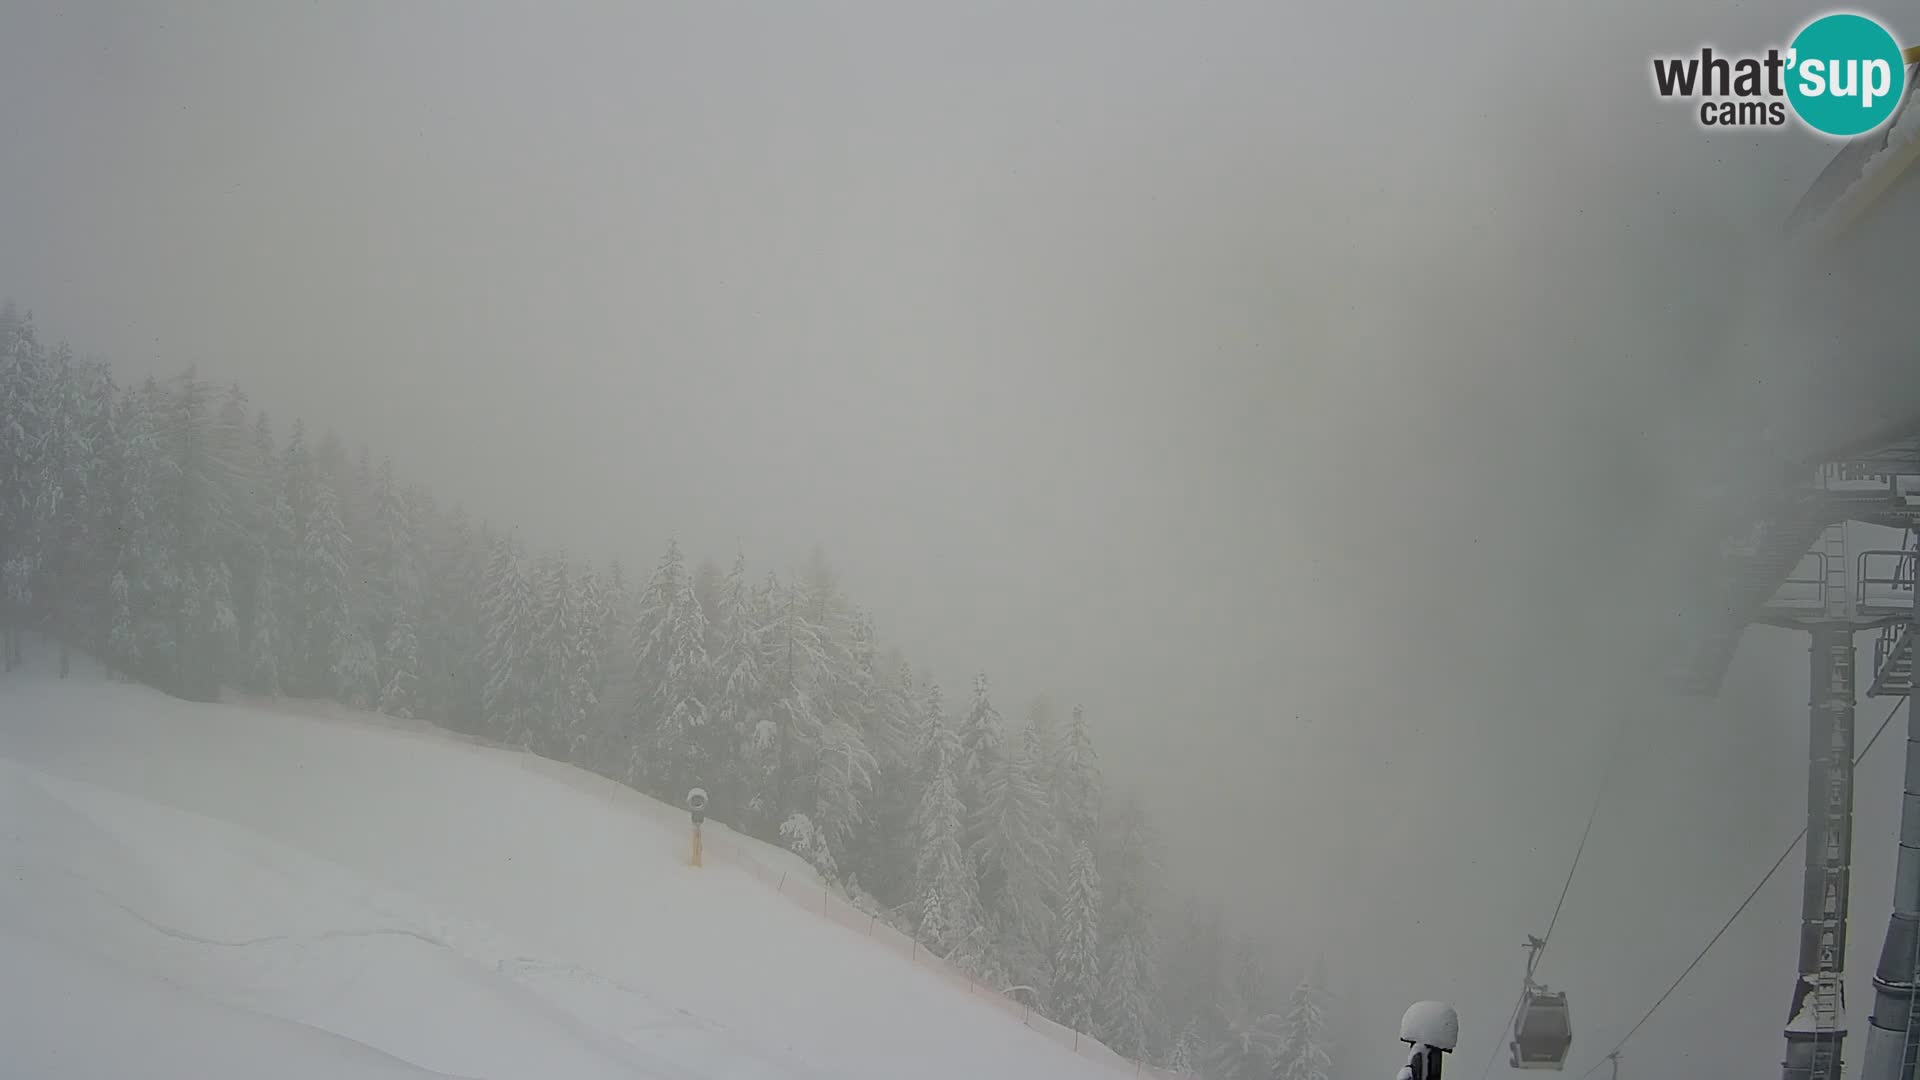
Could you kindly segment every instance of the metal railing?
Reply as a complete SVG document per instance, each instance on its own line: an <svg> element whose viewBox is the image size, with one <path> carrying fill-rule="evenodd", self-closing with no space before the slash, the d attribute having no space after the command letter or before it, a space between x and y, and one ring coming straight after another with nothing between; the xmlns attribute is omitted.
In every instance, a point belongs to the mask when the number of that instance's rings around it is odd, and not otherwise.
<svg viewBox="0 0 1920 1080"><path fill-rule="evenodd" d="M1855 604L1862 609L1910 609L1914 602L1914 583L1916 552L1909 550L1876 549L1859 552L1856 560L1855 589Z"/></svg>
<svg viewBox="0 0 1920 1080"><path fill-rule="evenodd" d="M1829 560L1825 552L1809 551L1803 555L1769 600L1771 606L1817 609L1825 607L1827 600ZM1814 565L1814 573L1809 576L1801 573L1801 569L1810 562Z"/></svg>

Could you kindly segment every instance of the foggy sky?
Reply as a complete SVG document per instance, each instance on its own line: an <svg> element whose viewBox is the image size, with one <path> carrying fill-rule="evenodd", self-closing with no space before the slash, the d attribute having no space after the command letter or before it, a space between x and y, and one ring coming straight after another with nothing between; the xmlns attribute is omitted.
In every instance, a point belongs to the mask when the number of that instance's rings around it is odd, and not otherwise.
<svg viewBox="0 0 1920 1080"><path fill-rule="evenodd" d="M1833 148L1802 132L1710 139L1648 90L1651 52L1775 44L1806 14L1789 3L1583 5L1511 1L1437 11L1421 5L810 4L0 5L0 294L32 308L43 330L136 375L185 366L241 383L284 429L293 415L393 457L398 471L543 545L644 570L671 536L697 556L785 568L819 544L883 632L957 698L983 669L1010 720L1038 693L1087 705L1111 775L1153 798L1180 891L1223 899L1295 966L1324 953L1357 1059L1392 1061L1391 1025L1413 997L1449 995L1461 1006L1472 1072L1517 988L1522 934L1542 930L1621 717L1635 718L1626 762L1542 977L1575 993L1578 1068L1629 1025L1798 827L1804 696L1791 639L1751 640L1717 706L1660 700L1629 660L1647 626L1647 568L1686 511L1680 449L1740 423L1717 403L1748 374L1715 350L1746 268ZM1782 875L1782 899L1726 943L1755 983L1703 987L1699 1009L1764 1041L1785 1017L1797 875ZM1887 898L1863 867L1854 971L1870 968ZM1678 1053L1713 1041L1656 1025L1641 1040ZM1892 840L1862 816L1862 863Z"/></svg>

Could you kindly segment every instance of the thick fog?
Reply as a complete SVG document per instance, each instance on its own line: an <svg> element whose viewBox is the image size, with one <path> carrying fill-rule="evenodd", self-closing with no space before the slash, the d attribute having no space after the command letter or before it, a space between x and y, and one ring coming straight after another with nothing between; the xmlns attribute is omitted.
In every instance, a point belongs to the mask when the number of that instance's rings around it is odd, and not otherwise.
<svg viewBox="0 0 1920 1080"><path fill-rule="evenodd" d="M1418 996L1449 996L1463 1011L1463 1069L1476 1073L1519 985L1523 934L1543 931L1610 752L1624 753L1541 975L1574 995L1578 1069L1622 1035L1778 854L1803 813L1804 651L1790 636L1755 630L1718 703L1667 699L1642 665L1702 448L1732 439L1761 362L1727 345L1749 271L1834 147L1802 132L1711 138L1648 88L1651 53L1778 43L1805 13L1787 2L1673 5L1325 5L21 5L0 14L0 294L32 309L42 328L135 374L195 364L281 418L327 428L536 544L645 567L672 536L696 556L785 568L820 547L890 641L956 693L985 670L1009 718L1038 695L1087 707L1111 780L1136 783L1154 805L1175 892L1220 900L1294 972L1323 956L1353 1069L1392 1062L1398 1010ZM1628 1055L1709 1076L1723 1038L1748 1040L1733 1065L1771 1066L1790 991L1798 858ZM1865 973L1882 932L1893 831L1861 798L1854 971ZM1893 743L1862 768L1862 790L1898 784Z"/></svg>

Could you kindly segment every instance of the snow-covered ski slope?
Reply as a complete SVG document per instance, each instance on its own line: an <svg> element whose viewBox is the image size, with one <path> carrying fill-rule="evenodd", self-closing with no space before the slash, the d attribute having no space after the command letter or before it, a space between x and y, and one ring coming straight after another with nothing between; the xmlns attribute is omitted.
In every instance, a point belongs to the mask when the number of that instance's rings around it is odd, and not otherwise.
<svg viewBox="0 0 1920 1080"><path fill-rule="evenodd" d="M60 681L43 655L0 680L0 1074L50 1080L137 1077L148 1080L458 1077L879 1080L907 1077L1113 1079L1135 1071L1089 1040L1078 1052L983 988L977 990L825 894L803 865L782 852L709 827L706 867L688 866L685 814L574 769L318 706L244 707L189 704L79 670Z"/></svg>

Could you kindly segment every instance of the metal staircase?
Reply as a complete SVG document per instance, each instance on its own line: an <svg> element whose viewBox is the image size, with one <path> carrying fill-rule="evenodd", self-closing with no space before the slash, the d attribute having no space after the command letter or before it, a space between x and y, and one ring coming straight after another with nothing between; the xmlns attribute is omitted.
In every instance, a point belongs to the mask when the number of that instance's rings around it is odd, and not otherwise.
<svg viewBox="0 0 1920 1080"><path fill-rule="evenodd" d="M1679 652L1674 681L1682 693L1711 695L1716 692L1744 631L1805 558L1810 547L1831 522L1829 507L1814 494L1781 501L1774 512L1755 521L1748 535L1740 541L1721 545L1716 562L1706 567L1707 603L1702 607L1707 624L1688 635L1691 639ZM1841 558L1838 571L1844 576L1846 562Z"/></svg>
<svg viewBox="0 0 1920 1080"><path fill-rule="evenodd" d="M1909 695L1912 691L1914 626L1910 623L1883 626L1875 643L1874 654L1873 679L1867 691L1868 697L1896 697Z"/></svg>
<svg viewBox="0 0 1920 1080"><path fill-rule="evenodd" d="M1875 643L1871 682L1866 692L1869 697L1896 697L1908 695L1913 687L1915 628L1912 619L1889 623L1881 627ZM1912 606L1917 564L1920 560L1920 530L1908 528L1902 549L1887 583L1891 594L1887 599L1895 603L1903 597L1908 606ZM1863 572L1862 589L1866 588L1866 576Z"/></svg>
<svg viewBox="0 0 1920 1080"><path fill-rule="evenodd" d="M1811 482L1736 499L1715 515L1717 538L1692 541L1691 579L1681 582L1688 620L1676 636L1661 643L1661 663L1670 687L1683 695L1716 695L1746 626L1755 621L1791 627L1808 615L1827 607L1837 616L1845 596L1873 626L1910 620L1894 611L1889 585L1904 589L1896 604L1904 611L1911 604L1913 571L1912 542L1906 552L1862 552L1860 567L1850 566L1840 535L1821 536L1829 526L1848 520L1900 527L1920 526L1920 501L1886 479L1831 472ZM1891 633L1876 655L1875 676L1903 650L1898 633ZM1855 596L1845 592L1850 570L1859 578ZM1795 568L1812 559L1811 576L1799 574ZM1864 480L1875 480L1865 488L1842 486ZM1861 593L1870 578L1876 595Z"/></svg>

